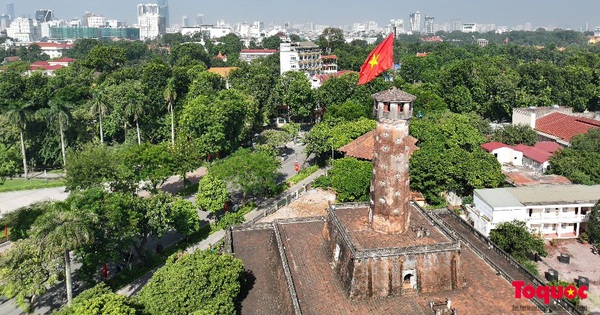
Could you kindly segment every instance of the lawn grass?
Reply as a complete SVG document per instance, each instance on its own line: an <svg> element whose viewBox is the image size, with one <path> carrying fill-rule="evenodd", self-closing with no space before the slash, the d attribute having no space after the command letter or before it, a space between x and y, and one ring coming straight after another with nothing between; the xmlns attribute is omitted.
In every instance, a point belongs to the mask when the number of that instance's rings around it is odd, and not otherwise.
<svg viewBox="0 0 600 315"><path fill-rule="evenodd" d="M23 190L27 190L36 189L58 187L66 185L63 180L47 180L32 179L28 180L22 179L6 179L0 186L0 192L16 191Z"/></svg>

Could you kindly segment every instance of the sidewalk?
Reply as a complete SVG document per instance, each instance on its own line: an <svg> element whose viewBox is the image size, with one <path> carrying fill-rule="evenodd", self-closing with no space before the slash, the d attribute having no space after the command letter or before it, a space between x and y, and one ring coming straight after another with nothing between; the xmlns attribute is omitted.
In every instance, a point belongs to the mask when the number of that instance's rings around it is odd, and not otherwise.
<svg viewBox="0 0 600 315"><path fill-rule="evenodd" d="M258 203L257 208L245 215L245 218L247 222L261 215L269 209L276 206L278 201L287 194L295 192L318 177L325 174L329 169L320 169L295 185L289 188L283 193L277 197L264 200ZM156 268L129 284L117 291L117 293L128 297L136 294L146 285L158 268ZM223 229L212 234L207 238L196 244L191 246L186 249L186 253L192 253L197 250L204 250L209 248L214 244L220 241L225 236L225 232Z"/></svg>

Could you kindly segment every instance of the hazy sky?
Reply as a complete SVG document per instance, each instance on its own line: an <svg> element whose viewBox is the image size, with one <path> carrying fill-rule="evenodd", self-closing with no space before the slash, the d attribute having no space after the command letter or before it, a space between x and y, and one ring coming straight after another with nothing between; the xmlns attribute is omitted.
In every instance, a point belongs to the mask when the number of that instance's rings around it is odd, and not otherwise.
<svg viewBox="0 0 600 315"><path fill-rule="evenodd" d="M536 27L543 26L555 26L580 30L588 21L590 30L600 25L600 0L408 0L382 0L378 1L366 0L239 0L169 0L171 24L180 24L182 15L187 15L192 24L197 14L204 13L206 23L214 23L218 19L223 19L229 23L260 20L266 23L273 22L280 24L286 21L301 23L311 21L318 24L341 25L350 25L354 22L373 20L383 25L393 18L402 18L408 25L408 14L419 10L422 15L433 15L436 23L448 22L454 19L469 22L513 26L530 22ZM86 10L109 18L126 21L132 24L136 22L136 4L154 2L150 0L143 1L137 0L4 0L0 4L0 12L6 13L5 3L14 2L16 16L29 15L33 17L36 9L47 8L54 10L56 18L65 19L80 17Z"/></svg>

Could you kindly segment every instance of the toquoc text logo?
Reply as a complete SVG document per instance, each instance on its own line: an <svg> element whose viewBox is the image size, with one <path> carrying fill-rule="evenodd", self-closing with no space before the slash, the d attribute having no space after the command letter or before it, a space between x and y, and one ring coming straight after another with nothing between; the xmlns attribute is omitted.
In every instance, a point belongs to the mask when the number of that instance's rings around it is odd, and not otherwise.
<svg viewBox="0 0 600 315"><path fill-rule="evenodd" d="M577 296L583 299L587 298L587 294L588 286L582 286L578 288L571 284L567 286L540 286L534 287L529 284L527 286L523 280L516 280L511 282L515 290L515 298L519 299L523 297L532 300L535 296L543 300L545 304L550 304L550 298L559 299L565 297L569 299L575 299Z"/></svg>

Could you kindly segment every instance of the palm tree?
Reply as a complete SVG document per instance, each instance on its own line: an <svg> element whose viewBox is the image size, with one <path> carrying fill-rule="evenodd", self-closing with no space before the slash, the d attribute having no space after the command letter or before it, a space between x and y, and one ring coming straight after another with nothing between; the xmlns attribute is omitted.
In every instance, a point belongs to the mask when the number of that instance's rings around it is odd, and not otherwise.
<svg viewBox="0 0 600 315"><path fill-rule="evenodd" d="M26 130L27 125L30 120L31 116L31 104L22 102L17 102L13 104L12 108L7 111L7 116L10 123L18 128L20 133L20 137L21 147L23 162L23 169L25 178L28 179L28 175L26 154L24 140L24 133Z"/></svg>
<svg viewBox="0 0 600 315"><path fill-rule="evenodd" d="M64 130L69 119L71 115L66 103L60 100L50 100L49 103L50 110L47 117L51 122L55 120L58 122L61 140L61 148L63 163L63 169L66 165L66 147L64 134Z"/></svg>
<svg viewBox="0 0 600 315"><path fill-rule="evenodd" d="M168 107L168 110L171 114L171 130L172 146L175 146L175 141L174 118L174 104L177 98L177 93L175 87L173 78L170 78L167 83L167 86L164 92L164 99L167 103Z"/></svg>
<svg viewBox="0 0 600 315"><path fill-rule="evenodd" d="M36 220L32 227L32 234L46 258L52 259L58 256L63 255L65 262L65 277L68 305L70 305L73 297L73 290L71 268L71 262L70 251L74 250L89 242L92 238L92 231L89 222L91 222L89 216L81 213L71 208L70 202L55 202L47 212Z"/></svg>
<svg viewBox="0 0 600 315"><path fill-rule="evenodd" d="M141 145L141 138L139 124L139 120L140 116L144 114L144 108L143 103L136 94L135 96L132 96L132 98L127 104L125 108L126 115L133 116L133 120L135 121L137 133L138 143L138 145Z"/></svg>
<svg viewBox="0 0 600 315"><path fill-rule="evenodd" d="M92 98L90 101L91 110L91 114L94 115L98 114L99 118L100 132L100 140L103 144L103 132L102 119L106 114L108 110L108 107L104 99L103 92L99 89L94 89L92 94Z"/></svg>

